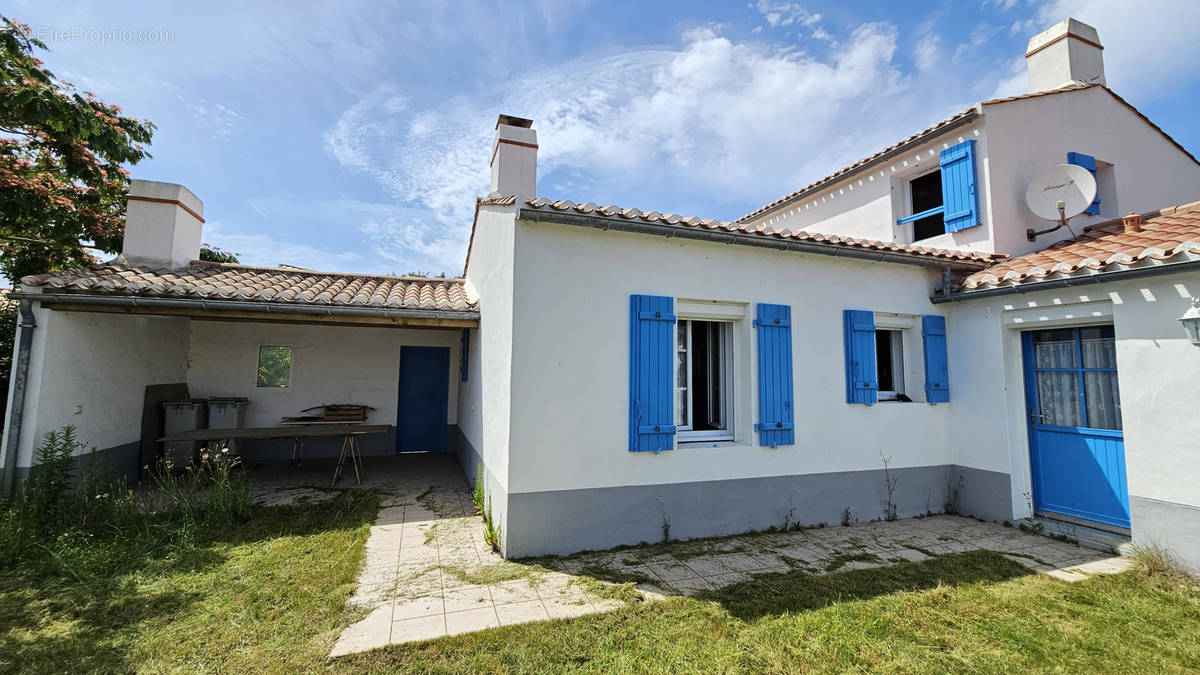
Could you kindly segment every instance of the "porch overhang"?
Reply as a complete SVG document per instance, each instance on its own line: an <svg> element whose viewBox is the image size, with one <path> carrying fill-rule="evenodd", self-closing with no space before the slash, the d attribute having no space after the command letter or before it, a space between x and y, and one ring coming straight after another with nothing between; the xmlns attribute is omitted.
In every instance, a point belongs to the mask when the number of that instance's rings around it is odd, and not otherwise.
<svg viewBox="0 0 1200 675"><path fill-rule="evenodd" d="M459 310L346 306L309 303L291 303L195 298L172 298L106 294L70 293L42 293L21 291L8 294L11 299L38 302L53 310L190 317L194 319L218 321L278 322L336 325L448 328L478 327L480 314L477 310Z"/></svg>

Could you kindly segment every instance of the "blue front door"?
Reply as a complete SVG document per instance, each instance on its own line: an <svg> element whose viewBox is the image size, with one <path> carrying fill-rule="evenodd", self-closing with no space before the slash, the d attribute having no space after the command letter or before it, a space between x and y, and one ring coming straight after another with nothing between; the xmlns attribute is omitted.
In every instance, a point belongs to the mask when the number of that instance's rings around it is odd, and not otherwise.
<svg viewBox="0 0 1200 675"><path fill-rule="evenodd" d="M445 450L446 443L450 352L448 347L417 347L403 346L401 350L397 420L397 452L415 452L419 451L440 452Z"/></svg>
<svg viewBox="0 0 1200 675"><path fill-rule="evenodd" d="M1130 528L1129 506L1113 326L1086 327L1024 332L1023 347L1030 434L1034 510L1050 516L1059 515L1122 528Z"/></svg>

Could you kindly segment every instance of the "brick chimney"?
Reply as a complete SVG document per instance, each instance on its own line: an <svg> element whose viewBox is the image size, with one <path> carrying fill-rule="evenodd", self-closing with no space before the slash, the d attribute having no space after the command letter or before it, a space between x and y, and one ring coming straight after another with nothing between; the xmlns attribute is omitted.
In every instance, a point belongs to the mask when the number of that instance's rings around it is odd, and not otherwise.
<svg viewBox="0 0 1200 675"><path fill-rule="evenodd" d="M505 195L515 195L527 199L534 197L536 187L537 139L536 131L532 129L532 120L501 114L497 122L491 158L491 173L490 192Z"/></svg>
<svg viewBox="0 0 1200 675"><path fill-rule="evenodd" d="M1026 53L1028 92L1033 93L1051 90L1074 84L1105 84L1102 48L1096 28L1069 17L1030 39Z"/></svg>
<svg viewBox="0 0 1200 675"><path fill-rule="evenodd" d="M127 264L137 266L180 268L198 258L201 245L203 218L203 203L183 185L143 180L132 180L129 187L122 257Z"/></svg>

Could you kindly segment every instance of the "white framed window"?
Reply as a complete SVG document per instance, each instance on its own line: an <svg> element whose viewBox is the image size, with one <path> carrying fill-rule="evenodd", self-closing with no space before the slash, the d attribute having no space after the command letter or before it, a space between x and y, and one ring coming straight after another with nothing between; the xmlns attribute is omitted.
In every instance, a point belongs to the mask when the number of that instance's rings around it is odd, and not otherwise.
<svg viewBox="0 0 1200 675"><path fill-rule="evenodd" d="M677 321L675 360L675 421L679 442L733 440L732 370L733 366L732 322L681 318Z"/></svg>
<svg viewBox="0 0 1200 675"><path fill-rule="evenodd" d="M876 364L878 388L878 400L882 401L893 400L903 400L907 397L905 387L905 377L903 331L894 329L883 329L877 328L875 332L876 352Z"/></svg>

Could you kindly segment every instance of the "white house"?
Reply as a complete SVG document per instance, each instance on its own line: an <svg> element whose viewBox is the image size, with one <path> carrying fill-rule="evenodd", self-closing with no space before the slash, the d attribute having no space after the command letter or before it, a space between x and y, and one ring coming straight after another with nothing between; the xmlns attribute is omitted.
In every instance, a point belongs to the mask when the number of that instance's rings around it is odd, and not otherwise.
<svg viewBox="0 0 1200 675"><path fill-rule="evenodd" d="M472 480L480 465L508 557L763 529L954 511L993 520L1039 519L1165 545L1200 567L1200 418L1191 412L1200 396L1200 353L1179 322L1200 285L1200 162L1104 84L1100 41L1093 28L1070 19L1030 40L1028 94L978 104L731 223L538 197L536 187L537 138L530 121L501 115L493 147L491 193L478 201L463 279L427 280L196 263L203 206L180 186L134 182L124 258L98 267L22 279L22 312L3 462L8 478L26 473L39 436L67 423L116 457L135 459L147 385L186 384L189 394L251 397L251 425L273 425L281 415L332 398L368 403L396 430L373 444L373 452L454 450ZM1025 188L1042 170L1066 162L1095 174L1099 200L1066 227L1029 239L1027 230L1054 227L1027 210ZM271 346L292 349L290 387L256 387L256 358ZM246 451L272 457L286 448L261 442Z"/></svg>

